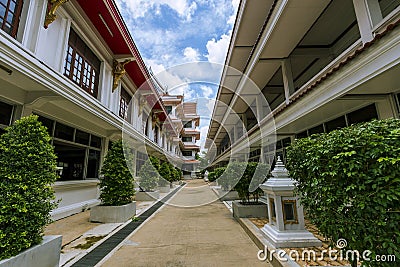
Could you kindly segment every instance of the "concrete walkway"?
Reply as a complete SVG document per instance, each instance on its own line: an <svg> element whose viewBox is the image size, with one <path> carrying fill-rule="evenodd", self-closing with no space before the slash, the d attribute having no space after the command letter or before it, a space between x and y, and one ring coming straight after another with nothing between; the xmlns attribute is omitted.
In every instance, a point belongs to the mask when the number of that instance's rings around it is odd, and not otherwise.
<svg viewBox="0 0 400 267"><path fill-rule="evenodd" d="M118 267L129 266L230 266L273 266L268 263L258 261L257 256L258 248L233 218L232 215L222 202L216 200L212 204L197 206L217 199L213 191L201 180L193 180L172 198L170 202L158 212L126 241L119 248L114 254L108 256L102 266Z"/></svg>

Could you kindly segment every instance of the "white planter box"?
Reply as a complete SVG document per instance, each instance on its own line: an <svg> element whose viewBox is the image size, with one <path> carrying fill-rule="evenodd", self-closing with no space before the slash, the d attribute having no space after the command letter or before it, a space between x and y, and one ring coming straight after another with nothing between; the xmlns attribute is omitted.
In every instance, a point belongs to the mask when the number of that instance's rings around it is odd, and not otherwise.
<svg viewBox="0 0 400 267"><path fill-rule="evenodd" d="M160 192L158 191L150 192L146 192L138 191L140 192L136 192L135 196L135 200L138 201L154 201L159 199L160 197Z"/></svg>
<svg viewBox="0 0 400 267"><path fill-rule="evenodd" d="M62 235L58 235L56 236L44 236L42 242L38 245L32 247L28 249L13 257L0 261L0 266L3 267L16 267L14 266L23 267L58 267L59 265L60 254L62 241Z"/></svg>
<svg viewBox="0 0 400 267"><path fill-rule="evenodd" d="M120 206L97 206L93 207L90 211L90 221L94 222L111 223L122 223L127 221L136 215L136 200L128 204Z"/></svg>
<svg viewBox="0 0 400 267"><path fill-rule="evenodd" d="M267 205L259 202L258 204L246 205L239 203L239 201L233 201L232 204L233 212L233 216L237 218L267 218L268 216L267 209Z"/></svg>

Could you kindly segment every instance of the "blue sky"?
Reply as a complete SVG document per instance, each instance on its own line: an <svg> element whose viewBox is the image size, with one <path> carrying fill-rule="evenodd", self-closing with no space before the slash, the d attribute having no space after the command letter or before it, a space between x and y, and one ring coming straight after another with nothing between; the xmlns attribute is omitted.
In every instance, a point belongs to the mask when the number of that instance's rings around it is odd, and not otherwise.
<svg viewBox="0 0 400 267"><path fill-rule="evenodd" d="M207 103L206 99L215 99L222 68L224 63L238 6L240 0L115 0L139 50L147 66L150 67L161 83L167 87L171 94L184 94L186 100L197 100L202 109L200 130L202 139L200 143L204 144L212 111L213 101ZM204 62L200 64L192 63L198 61ZM209 113L203 112L208 109ZM209 107L204 110L204 106Z"/></svg>

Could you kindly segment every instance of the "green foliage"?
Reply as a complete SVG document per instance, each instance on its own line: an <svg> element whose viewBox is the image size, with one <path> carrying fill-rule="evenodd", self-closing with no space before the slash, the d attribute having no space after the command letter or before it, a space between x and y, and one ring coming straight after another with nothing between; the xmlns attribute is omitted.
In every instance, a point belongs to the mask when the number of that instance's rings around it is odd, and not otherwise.
<svg viewBox="0 0 400 267"><path fill-rule="evenodd" d="M159 166L159 160L153 157L148 158L141 168L139 172L139 185L141 189L141 190L148 191L154 191L154 190L157 186L157 184L159 180L160 174L159 176L158 170L155 166ZM158 165L157 164L158 161Z"/></svg>
<svg viewBox="0 0 400 267"><path fill-rule="evenodd" d="M259 197L263 192L259 187L260 184L263 183L267 176L269 170L269 166L265 164L256 162L250 162L246 163L240 162L233 162L228 165L227 170L227 174L231 176L237 174L243 173L243 174L239 181L236 182L234 188L237 191L242 203L249 203L252 196L254 202L258 202Z"/></svg>
<svg viewBox="0 0 400 267"><path fill-rule="evenodd" d="M174 177L174 181L178 181L182 180L182 173L181 169L174 167L176 168L173 168Z"/></svg>
<svg viewBox="0 0 400 267"><path fill-rule="evenodd" d="M13 256L28 248L41 242L43 233L44 226L51 222L50 216L49 212L57 206L54 202L54 193L51 186L57 179L56 170L56 157L53 146L50 143L50 137L46 129L41 123L37 121L38 116L31 116L22 118L12 126L6 129L6 132L0 138L0 230L0 260Z"/></svg>
<svg viewBox="0 0 400 267"><path fill-rule="evenodd" d="M150 156L149 158L151 163L157 171L160 169L160 162L158 158L153 156Z"/></svg>
<svg viewBox="0 0 400 267"><path fill-rule="evenodd" d="M217 167L219 168L215 168L212 172L209 172L208 177L209 181L212 182L216 181L224 172L226 168L227 167Z"/></svg>
<svg viewBox="0 0 400 267"><path fill-rule="evenodd" d="M163 162L160 167L159 172L160 176L158 184L160 185L158 186L166 186L170 183L168 182L172 182L173 178L172 180L171 170L170 168L172 167L173 169L172 164L170 167L170 163L168 162Z"/></svg>
<svg viewBox="0 0 400 267"><path fill-rule="evenodd" d="M348 244L347 248L360 251L370 250L374 253L369 258L374 259L377 254L393 254L397 256L396 262L400 260L400 152L400 119L389 119L364 123L333 131L327 134L316 135L295 141L288 150L287 167L292 177L298 182L297 189L302 196L301 201L310 219L324 235L334 241L343 238L347 240ZM391 266L390 263L363 261L365 266Z"/></svg>
<svg viewBox="0 0 400 267"><path fill-rule="evenodd" d="M102 204L108 206L118 206L127 204L133 201L133 198L135 194L134 184L134 180L129 170L124 154L123 148L123 144L121 140L113 143L111 148L108 152L105 159L101 172L103 176L100 181L100 187L101 191L100 198L102 200Z"/></svg>

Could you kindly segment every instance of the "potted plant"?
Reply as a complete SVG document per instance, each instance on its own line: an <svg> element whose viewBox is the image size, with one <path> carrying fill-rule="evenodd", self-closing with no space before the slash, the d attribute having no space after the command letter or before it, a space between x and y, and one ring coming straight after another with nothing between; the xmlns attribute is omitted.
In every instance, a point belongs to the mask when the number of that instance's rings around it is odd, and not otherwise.
<svg viewBox="0 0 400 267"><path fill-rule="evenodd" d="M140 191L136 193L136 200L141 201L152 201L159 198L159 192L156 188L160 176L158 171L159 167L159 162L157 158L153 157L149 157L143 165L140 170L138 174L139 174L138 184L139 184Z"/></svg>
<svg viewBox="0 0 400 267"><path fill-rule="evenodd" d="M260 196L264 193L259 187L260 184L263 183L266 178L269 169L268 165L261 163L253 162L243 163L239 162L235 162L228 165L227 173L233 172L234 174L239 169L244 170L243 175L233 188L238 192L238 195L241 201L234 201L232 204L233 212L233 216L237 218L246 217L251 217L260 218L267 217L267 205L258 201Z"/></svg>
<svg viewBox="0 0 400 267"><path fill-rule="evenodd" d="M170 164L167 162L163 162L160 166L159 172L160 176L158 182L160 193L167 193L170 191L170 187L171 175Z"/></svg>
<svg viewBox="0 0 400 267"><path fill-rule="evenodd" d="M61 236L42 236L45 225L51 222L50 211L56 207L54 192L51 186L57 179L56 170L56 156L54 152L54 148L50 143L50 137L45 127L37 120L38 116L33 115L19 119L13 126L6 129L5 133L0 137L0 193L0 265L11 266L58 266L61 247Z"/></svg>
<svg viewBox="0 0 400 267"><path fill-rule="evenodd" d="M100 180L100 196L101 204L92 208L90 214L90 221L93 221L107 223L118 223L127 221L136 214L136 202L133 201L135 193L134 186L134 180L128 168L123 149L123 142L120 140L113 143L111 148L107 154L101 171L102 177Z"/></svg>

